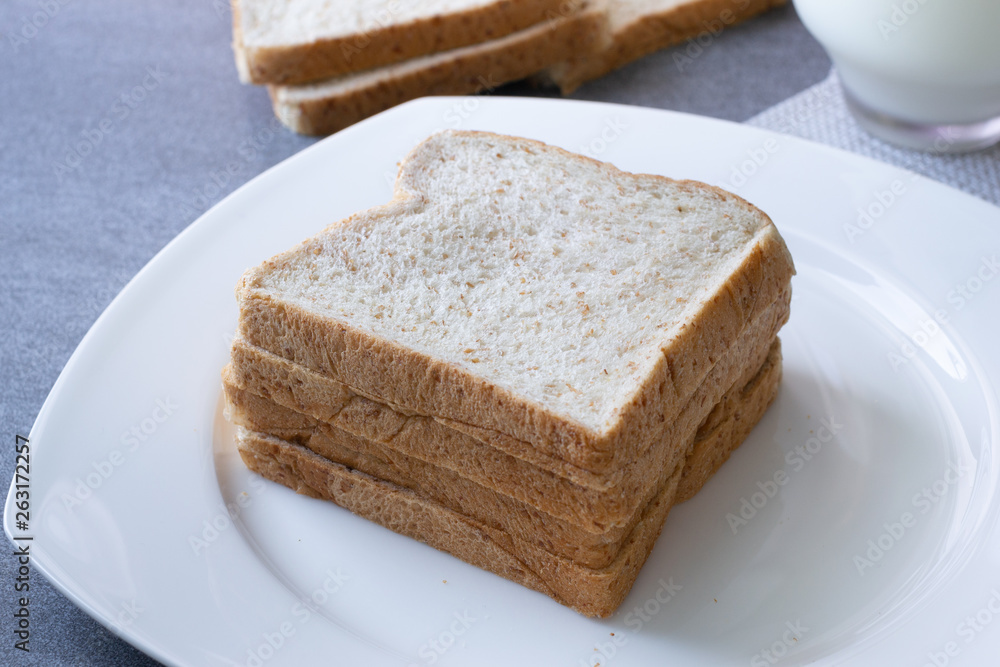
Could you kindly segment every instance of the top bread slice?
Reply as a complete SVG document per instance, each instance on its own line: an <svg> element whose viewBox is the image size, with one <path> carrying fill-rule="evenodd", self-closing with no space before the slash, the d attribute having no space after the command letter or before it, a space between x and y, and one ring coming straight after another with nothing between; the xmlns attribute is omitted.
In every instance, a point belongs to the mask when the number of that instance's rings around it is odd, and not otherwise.
<svg viewBox="0 0 1000 667"><path fill-rule="evenodd" d="M703 34L715 35L724 28L734 25L774 7L786 4L786 0L598 0L605 13L605 27L594 48L575 52L563 62L549 68L538 78L558 85L564 94L569 94L584 82L601 76L655 51L673 46Z"/></svg>
<svg viewBox="0 0 1000 667"><path fill-rule="evenodd" d="M705 184L623 172L611 166L534 141L480 132L443 132L423 142L402 162L392 201L332 225L304 243L246 272L237 287L241 334L250 343L344 383L361 394L415 413L445 418L525 440L543 452L597 473L621 467L647 448L744 328L783 292L795 270L785 244L767 216L741 198Z"/></svg>
<svg viewBox="0 0 1000 667"><path fill-rule="evenodd" d="M565 13L566 0L420 0L408 2L401 0L232 0L234 48L237 67L242 81L253 83L304 83L401 61L414 57L495 39Z"/></svg>

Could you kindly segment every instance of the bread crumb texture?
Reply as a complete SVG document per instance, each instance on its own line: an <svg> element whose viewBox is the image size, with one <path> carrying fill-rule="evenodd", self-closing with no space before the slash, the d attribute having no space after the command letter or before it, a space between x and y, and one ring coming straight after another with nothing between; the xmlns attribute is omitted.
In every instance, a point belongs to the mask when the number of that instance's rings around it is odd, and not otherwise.
<svg viewBox="0 0 1000 667"><path fill-rule="evenodd" d="M386 26L473 10L496 4L496 0L422 0L416 3L403 0L289 0L278 2L272 0L240 0L243 36L246 42L258 46L273 46L289 44L306 44L318 40L358 35L358 45L367 46L362 37Z"/></svg>
<svg viewBox="0 0 1000 667"><path fill-rule="evenodd" d="M617 409L626 404L683 326L740 266L756 234L771 223L767 216L738 197L701 183L634 174L533 141L477 132L443 132L421 143L404 163L393 202L337 223L255 275L254 287L329 318L459 366L490 382L518 393L599 432L611 427Z"/></svg>

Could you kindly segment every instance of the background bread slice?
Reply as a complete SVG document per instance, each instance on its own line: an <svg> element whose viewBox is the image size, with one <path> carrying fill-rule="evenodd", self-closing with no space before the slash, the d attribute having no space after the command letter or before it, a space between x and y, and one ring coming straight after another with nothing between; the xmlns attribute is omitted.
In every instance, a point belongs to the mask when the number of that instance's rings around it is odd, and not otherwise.
<svg viewBox="0 0 1000 667"><path fill-rule="evenodd" d="M346 386L234 340L232 363L223 375L227 384L273 400L278 404L315 418L320 422L385 446L407 456L452 471L498 493L502 493L592 533L605 534L613 528L628 525L662 482L665 468L729 388L746 383L763 364L777 332L787 317L788 301L778 301L736 341L715 366L681 412L672 420L661 425L659 440L642 455L603 480L590 473L565 477L566 469L548 465L552 461L537 457L519 458L510 454L533 451L525 442L511 449L509 440L479 439L429 417L402 413L367 398L356 396Z"/></svg>
<svg viewBox="0 0 1000 667"><path fill-rule="evenodd" d="M288 84L303 83L363 70L501 37L552 17L558 17L563 0L422 0L418 3L401 0L367 0L363 2L322 2L318 0L232 0L234 45L237 68L243 82Z"/></svg>
<svg viewBox="0 0 1000 667"><path fill-rule="evenodd" d="M714 410L713 419L703 427L684 431L686 439L673 453L656 484L628 524L600 534L591 533L504 494L483 486L448 469L429 464L374 442L333 427L324 428L316 421L227 383L225 388L232 421L245 427L303 445L324 458L409 489L446 507L553 553L589 567L605 567L611 562L642 515L642 511L662 490L677 464L689 458L695 442L703 441L716 425L731 418L738 419L743 406L753 402L754 392L765 391L780 378L780 351L775 343L763 365L748 382L742 381L730 389ZM699 452L699 469L723 462L730 452L720 442L712 441L711 446L719 451L710 451L704 444ZM703 484L717 467L699 481Z"/></svg>
<svg viewBox="0 0 1000 667"><path fill-rule="evenodd" d="M252 344L331 377L385 403L497 431L531 443L541 451L593 472L611 471L644 452L663 422L672 418L739 333L786 289L794 270L785 245L767 216L735 195L698 183L630 173L535 141L475 132L444 132L421 143L402 164L393 201L335 224L297 247L245 273L238 288L241 334Z"/></svg>
<svg viewBox="0 0 1000 667"><path fill-rule="evenodd" d="M271 85L269 90L275 114L284 125L297 132L310 135L330 134L398 104L423 96L468 94L495 88L505 83L525 78L573 53L591 50L604 16L598 11L583 9L568 16L543 21L528 28L490 41L420 57L366 71L302 85Z"/></svg>
<svg viewBox="0 0 1000 667"><path fill-rule="evenodd" d="M660 495L649 505L617 556L608 567L598 569L588 568L477 522L394 484L380 480L327 460L304 447L263 434L240 429L237 444L242 458L251 470L306 495L330 500L369 520L447 552L469 563L541 592L587 616L608 617L622 602L654 545L673 502L682 474L679 468ZM705 437L713 440L724 449L731 450L747 436L775 396L779 378L765 391L761 384L740 410L740 418L720 422ZM694 479L689 486L694 487L700 482ZM695 451L705 452L706 448L695 447Z"/></svg>
<svg viewBox="0 0 1000 667"><path fill-rule="evenodd" d="M771 8L785 4L787 0L601 0L601 5L605 10L605 28L595 47L588 51L576 51L563 62L553 66L538 76L539 80L551 82L560 87L563 94L569 94L584 82L596 78L652 52L672 46L704 34L713 36L726 27L734 25Z"/></svg>

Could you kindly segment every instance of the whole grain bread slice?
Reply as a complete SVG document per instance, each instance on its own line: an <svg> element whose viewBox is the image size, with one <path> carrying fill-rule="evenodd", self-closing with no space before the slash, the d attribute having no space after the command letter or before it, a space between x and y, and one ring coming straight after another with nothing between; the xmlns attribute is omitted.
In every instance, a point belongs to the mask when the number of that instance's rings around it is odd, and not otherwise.
<svg viewBox="0 0 1000 667"><path fill-rule="evenodd" d="M409 440L408 434L415 429L407 421L426 421L428 425L419 427L437 434L432 440L447 442L457 437L452 448L441 447L440 458L460 461L464 452L477 451L479 460L487 460L494 457L481 447L486 445L523 462L584 487L604 491L619 486L626 475L626 465L606 473L594 473L537 450L531 443L515 439L495 431L477 428L445 418L417 413L402 406L386 403L339 381L262 349L237 334L231 346L231 361L223 376L238 387L273 399L279 404L361 436L388 444L394 439ZM788 285L777 300L752 321L709 370L701 386L703 392L696 403L715 403L725 389L762 361L767 348L789 317L791 290ZM664 455L665 449L655 453L643 453L644 457ZM693 394L686 399L685 406L692 405ZM475 439L479 443L468 443L464 436ZM660 431L667 429L670 423L665 421ZM512 478L520 478L517 471Z"/></svg>
<svg viewBox="0 0 1000 667"><path fill-rule="evenodd" d="M494 89L505 83L525 78L565 58L567 54L591 50L603 22L603 13L583 7L578 11L541 22L503 37L364 71L300 85L270 85L269 90L275 114L283 124L296 132L309 135L330 134L391 107L422 96L468 94Z"/></svg>
<svg viewBox="0 0 1000 667"><path fill-rule="evenodd" d="M584 82L594 79L651 53L704 35L710 44L723 29L748 19L774 7L786 4L786 0L598 0L605 13L604 27L593 49L572 51L569 57L540 74L538 80L557 84L564 94L569 94ZM691 56L679 54L675 62L681 72L690 63ZM698 42L696 57L707 45Z"/></svg>
<svg viewBox="0 0 1000 667"><path fill-rule="evenodd" d="M728 388L745 383L764 362L775 336L788 314L787 297L774 303L731 347L716 364L676 418L665 424L658 441L633 461L603 478L587 471L552 465L555 459L516 456L534 450L525 442L512 447L510 439L481 438L430 417L404 413L352 392L349 387L235 339L231 363L223 373L226 384L269 399L282 406L316 419L324 431L328 426L380 444L403 455L450 471L597 535L629 525L661 482L669 461L673 460Z"/></svg>
<svg viewBox="0 0 1000 667"><path fill-rule="evenodd" d="M400 0L366 0L350 2L320 2L316 0L233 0L233 47L240 79L250 83L303 83L398 62L411 58L495 39L562 14L563 0L422 0L407 2Z"/></svg>
<svg viewBox="0 0 1000 667"><path fill-rule="evenodd" d="M595 473L608 473L641 456L747 325L786 292L794 267L784 243L768 217L741 198L705 184L623 172L611 166L535 141L480 132L443 132L421 143L402 163L393 201L332 225L309 240L245 273L237 288L241 335L251 344L327 376L388 405L489 430L529 443L539 452Z"/></svg>
<svg viewBox="0 0 1000 667"><path fill-rule="evenodd" d="M332 501L362 517L451 554L471 564L545 594L587 616L609 617L624 599L652 549L679 490L689 497L704 484L706 467L693 462L690 467L679 465L660 494L651 502L613 561L605 568L588 568L465 516L409 490L325 459L306 448L274 437L240 428L236 442L245 464L255 472L306 495ZM764 392L762 386L752 390L755 399L746 400L735 415L718 422L692 449L700 454L730 452L745 439L773 399L779 378Z"/></svg>
<svg viewBox="0 0 1000 667"><path fill-rule="evenodd" d="M713 474L728 456L729 451L700 452L696 458L690 454L695 442L699 442L721 421L737 417L744 406L771 390L780 375L780 351L777 342L772 345L764 364L748 380L744 377L729 390L699 428L683 431L684 442L673 450L660 478L626 525L595 534L465 477L448 468L440 467L401 453L382 444L322 423L226 382L225 391L231 421L252 430L269 434L302 445L330 460L409 489L446 507L558 555L592 568L607 566L619 552L624 541L641 518L642 511L662 489L678 464L690 459L689 468L705 466L704 480Z"/></svg>

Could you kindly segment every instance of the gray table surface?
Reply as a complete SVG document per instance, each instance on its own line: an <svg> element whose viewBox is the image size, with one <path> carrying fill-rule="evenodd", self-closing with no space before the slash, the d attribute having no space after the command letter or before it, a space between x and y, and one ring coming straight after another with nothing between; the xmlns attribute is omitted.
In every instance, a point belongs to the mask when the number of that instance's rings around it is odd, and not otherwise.
<svg viewBox="0 0 1000 667"><path fill-rule="evenodd" d="M104 308L149 259L205 210L246 181L316 141L287 131L263 132L273 119L265 90L238 84L230 48L230 14L227 0L174 0L160 3L125 0L4 0L0 5L0 331L0 481L13 477L15 434L27 435L44 399L76 346ZM660 52L580 88L572 98L634 104L742 121L823 79L830 62L788 6L727 31L703 47ZM0 565L0 665L152 665L157 663L122 641L68 601L36 573L30 582L31 654L13 649L13 626L15 560L5 548ZM236 159L240 169L218 188L211 186L220 169ZM496 92L503 95L555 95L513 84ZM678 68L676 54L695 54ZM73 155L81 143L91 145L86 155ZM145 84L143 95L130 91ZM25 29L33 20L42 27Z"/></svg>

